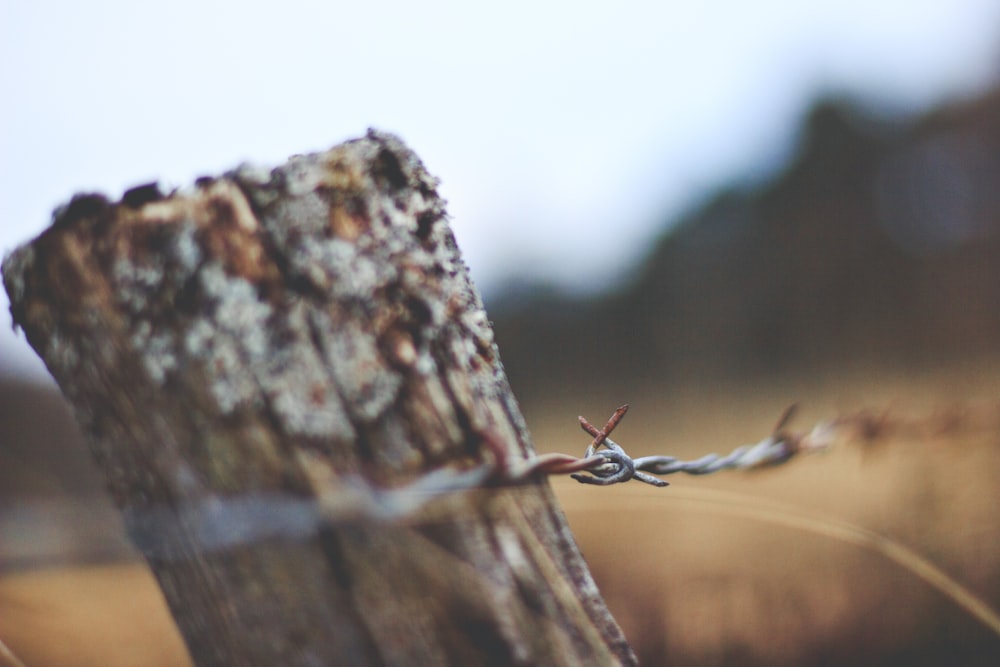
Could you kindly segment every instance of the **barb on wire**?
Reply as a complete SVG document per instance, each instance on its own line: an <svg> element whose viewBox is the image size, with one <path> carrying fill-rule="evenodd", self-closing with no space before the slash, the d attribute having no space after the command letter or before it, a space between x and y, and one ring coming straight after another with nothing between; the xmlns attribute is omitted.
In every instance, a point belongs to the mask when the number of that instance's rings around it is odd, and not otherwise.
<svg viewBox="0 0 1000 667"><path fill-rule="evenodd" d="M712 454L689 462L666 456L629 457L622 447L608 437L627 413L627 405L617 409L601 430L580 417L581 428L592 438L583 457L554 453L519 459L512 455L502 437L488 430L479 431L482 457L474 462L434 469L398 486L382 487L360 474L346 474L307 497L283 493L251 493L225 497L209 494L171 505L134 506L123 509L132 539L148 556L167 559L191 557L186 545L191 539L203 550L219 550L264 540L292 538L313 533L324 526L375 521L401 522L434 520L438 515L432 502L456 494L459 500L490 497L489 489L527 484L544 476L569 474L584 484L609 485L633 479L663 487L667 482L657 477L676 473L705 474L728 469L753 469L784 463L798 454L828 448L837 440L873 446L892 437L930 438L968 428L993 433L1000 427L1000 412L993 403L979 407L954 408L917 419L884 412L862 411L819 423L810 432L796 433L785 429L794 412L794 405L782 415L771 435L756 444L744 445L723 456ZM0 508L0 535L19 535L23 539L0 541L0 562L34 564L62 557L66 546L52 536L78 533L83 525L89 540L83 547L92 558L111 552L111 538L87 524L104 509L78 504L19 503L17 507ZM447 505L441 505L442 514L450 511Z"/></svg>
<svg viewBox="0 0 1000 667"><path fill-rule="evenodd" d="M424 474L404 485L381 489L359 475L344 475L336 487L325 490L314 499L250 494L234 498L196 501L175 507L126 508L125 519L133 539L147 553L163 559L182 556L165 551L167 544L182 543L183 539L163 540L165 530L180 530L196 539L203 548L220 549L242 542L310 533L322 525L359 520L406 521L437 498L487 487L514 486L529 482L542 476L568 474L581 483L603 485L626 482L633 479L661 487L668 483L655 476L675 473L704 474L732 468L745 469L780 463L807 448L817 448L830 439L818 428L806 436L794 436L782 430L792 412L784 414L773 434L758 444L742 446L726 456L710 455L689 463L667 456L630 457L623 448L608 437L628 411L628 405L619 407L601 430L580 416L581 427L593 438L582 458L556 452L513 461L502 438L488 430L480 434L488 459L466 468L443 467Z"/></svg>
<svg viewBox="0 0 1000 667"><path fill-rule="evenodd" d="M681 472L694 475L704 475L728 469L754 469L783 463L804 450L824 449L830 445L835 426L833 422L822 423L805 436L788 433L784 428L793 415L796 406L792 405L782 415L772 434L759 443L741 446L724 456L713 453L692 461L683 461L671 456L649 456L633 459L626 454L622 447L608 437L627 412L629 405L623 405L616 410L603 429L598 429L582 416L578 418L584 431L592 436L593 440L586 450L586 461L600 456L604 461L586 467L583 471L590 474L573 473L571 477L581 483L597 485L610 485L635 479L659 487L667 486L668 482L652 475L667 475Z"/></svg>

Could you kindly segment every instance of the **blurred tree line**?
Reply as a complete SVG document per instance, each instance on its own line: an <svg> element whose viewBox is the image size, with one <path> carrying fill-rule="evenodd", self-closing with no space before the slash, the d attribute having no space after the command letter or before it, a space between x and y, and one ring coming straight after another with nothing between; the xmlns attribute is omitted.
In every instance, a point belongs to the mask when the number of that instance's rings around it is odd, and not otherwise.
<svg viewBox="0 0 1000 667"><path fill-rule="evenodd" d="M797 150L785 169L757 187L724 187L677 222L672 220L634 278L616 291L588 299L571 299L543 286L521 286L489 303L501 351L516 393L528 396L601 378L606 386L754 377L799 371L812 372L836 365L927 366L1000 352L1000 89L986 95L906 121L891 121L848 99L829 97L816 102L804 119Z"/></svg>

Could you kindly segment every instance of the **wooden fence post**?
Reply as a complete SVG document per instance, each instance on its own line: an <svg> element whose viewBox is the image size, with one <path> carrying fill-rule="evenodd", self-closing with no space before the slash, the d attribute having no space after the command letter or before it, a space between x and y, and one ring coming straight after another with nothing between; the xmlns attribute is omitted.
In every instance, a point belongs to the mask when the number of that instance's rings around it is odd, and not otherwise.
<svg viewBox="0 0 1000 667"><path fill-rule="evenodd" d="M7 257L2 268L13 316L68 398L134 541L151 566L197 665L632 665L636 660L599 595L546 482L447 495L386 520L349 506L356 488L399 489L433 470L484 461L486 439L501 443L512 460L533 454L530 439L503 372L489 322L449 230L435 180L411 151L392 135L371 133L319 154L296 156L272 171L242 167L219 178L200 178L192 189L163 195L154 184L129 190L117 204L99 195L80 195L56 212L51 228Z"/></svg>

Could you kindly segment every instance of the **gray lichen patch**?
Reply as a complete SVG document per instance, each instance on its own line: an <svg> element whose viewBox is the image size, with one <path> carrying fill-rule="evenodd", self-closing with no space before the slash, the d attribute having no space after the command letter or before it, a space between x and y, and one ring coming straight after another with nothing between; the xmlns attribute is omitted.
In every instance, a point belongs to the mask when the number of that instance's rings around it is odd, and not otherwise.
<svg viewBox="0 0 1000 667"><path fill-rule="evenodd" d="M368 138L340 146L327 153L295 156L284 166L274 170L266 186L255 188L243 182L275 249L293 272L338 299L367 299L378 289L396 279L395 267L405 260L422 264L428 261L427 253L419 248L417 234L432 237L433 221L443 217L443 204L433 191L435 180L426 173L418 159L393 136L373 133Z"/></svg>
<svg viewBox="0 0 1000 667"><path fill-rule="evenodd" d="M9 294L12 310L16 304L23 302L26 293L25 284L25 277L34 270L35 252L33 245L25 244L8 253L4 258L0 270L5 288Z"/></svg>
<svg viewBox="0 0 1000 667"><path fill-rule="evenodd" d="M180 349L176 327L171 322L176 319L175 306L179 293L194 274L202 259L202 252L195 239L195 226L192 221L182 220L173 224L162 221L143 218L140 210L139 216L128 216L127 245L123 234L118 238L122 250L110 258L109 282L110 292L118 306L126 317L122 320L128 332L126 341L155 385L162 386L170 373L178 368Z"/></svg>
<svg viewBox="0 0 1000 667"><path fill-rule="evenodd" d="M164 272L165 264L162 256L147 256L140 264L132 257L120 257L116 258L112 267L111 278L116 288L115 292L121 305L131 314L137 314L146 309L150 299L160 290L164 282Z"/></svg>
<svg viewBox="0 0 1000 667"><path fill-rule="evenodd" d="M204 374L208 379L207 388L214 399L219 412L224 415L232 413L240 404L249 404L257 395L257 388L253 376L245 366L240 354L239 341L207 320L199 320L194 323L187 332L184 339L186 353L204 365L205 370Z"/></svg>
<svg viewBox="0 0 1000 667"><path fill-rule="evenodd" d="M460 322L468 333L471 335L477 346L482 349L491 349L494 343L494 334L487 313L483 308L472 307L463 309L458 317Z"/></svg>
<svg viewBox="0 0 1000 667"><path fill-rule="evenodd" d="M134 326L129 340L134 351L138 354L143 366L155 384L162 386L166 380L168 374L177 369L178 365L176 343L173 333L169 331L155 331L150 323L145 320L141 320Z"/></svg>
<svg viewBox="0 0 1000 667"><path fill-rule="evenodd" d="M373 421L394 403L402 384L402 377L391 367L379 351L376 340L358 320L349 320L337 327L325 313L313 312L310 321L317 338L323 342L325 361L352 416L363 423Z"/></svg>
<svg viewBox="0 0 1000 667"><path fill-rule="evenodd" d="M80 367L80 357L79 350L72 339L67 337L64 333L55 327L49 335L45 352L45 362L48 367L58 373L73 373Z"/></svg>
<svg viewBox="0 0 1000 667"><path fill-rule="evenodd" d="M332 386L325 361L313 344L309 326L309 306L298 301L279 317L272 320L272 344L266 357L251 358L251 365L270 407L286 433L331 441L351 439L356 434L338 394Z"/></svg>
<svg viewBox="0 0 1000 667"><path fill-rule="evenodd" d="M199 282L211 305L205 314L191 323L184 334L183 348L186 354L203 365L209 383L208 388L222 414L229 414L239 405L249 403L258 396L258 387L250 365L254 360L266 357L268 350L267 324L272 312L268 304L260 300L254 287L244 279L227 275L218 263L212 261L199 272Z"/></svg>
<svg viewBox="0 0 1000 667"><path fill-rule="evenodd" d="M204 267L198 275L205 294L215 307L211 317L226 332L241 341L241 346L253 358L262 356L268 351L267 322L272 313L272 309L268 303L261 300L254 286L242 277L227 275L218 263L212 262Z"/></svg>
<svg viewBox="0 0 1000 667"><path fill-rule="evenodd" d="M391 264L381 262L367 254L360 252L355 245L341 239L321 239L304 239L289 253L289 261L292 268L319 289L330 292L338 298L359 301L366 300L395 279L397 269Z"/></svg>
<svg viewBox="0 0 1000 667"><path fill-rule="evenodd" d="M196 240L196 229L194 224L190 222L179 224L175 242L170 246L169 251L174 259L182 270L182 276L186 277L194 272L202 261L203 253Z"/></svg>

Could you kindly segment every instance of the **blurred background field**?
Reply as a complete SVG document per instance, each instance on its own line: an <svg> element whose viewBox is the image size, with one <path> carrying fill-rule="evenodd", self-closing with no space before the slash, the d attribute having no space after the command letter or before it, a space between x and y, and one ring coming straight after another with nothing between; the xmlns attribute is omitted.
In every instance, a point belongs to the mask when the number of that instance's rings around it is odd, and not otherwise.
<svg viewBox="0 0 1000 667"><path fill-rule="evenodd" d="M690 458L764 438L790 402L802 406L794 424L802 431L829 417L866 414L873 429L847 438L828 453L757 474L722 474L708 478L675 478L672 487L596 489L561 481L556 487L604 594L647 664L736 665L988 665L1000 660L1000 637L918 578L872 549L752 516L757 500L776 501L790 510L848 522L904 544L945 570L994 609L1000 607L1000 517L997 513L1000 433L1000 200L1000 98L993 92L974 102L939 110L903 128L877 124L843 100L821 100L805 120L798 152L784 172L754 188L722 190L664 236L635 275L619 291L589 301L526 289L493 311L505 363L540 448L576 452L588 439L574 428L575 414L602 421L619 403L630 402L633 411L614 435L633 455L668 454Z"/></svg>
<svg viewBox="0 0 1000 667"><path fill-rule="evenodd" d="M587 488L563 479L553 482L585 554L613 611L647 665L988 665L1000 658L1000 637L951 600L875 550L773 521L774 503L817 518L846 521L906 545L944 570L985 603L1000 609L1000 519L995 481L1000 473L1000 300L996 300L1000 209L992 204L1000 168L1000 97L991 94L887 135L874 133L843 103L821 102L808 120L799 158L771 183L714 199L665 237L641 270L617 292L582 299L539 290L512 292L490 305L502 355L539 450L581 453L588 440L574 422L579 413L598 423L623 401L633 408L615 435L633 456L662 453L691 458L764 438L789 403L801 405L791 428L802 432L824 419L863 413L885 428L841 439L833 449L760 473L723 473L710 478L674 477L672 487ZM62 402L50 388L8 378L0 395L0 502L4 512L0 592L0 635L30 665L180 665L187 659L153 582L129 549ZM880 228L877 182L885 166L961 180L966 204L939 217L974 233L952 237L948 229L919 232L946 240L915 252ZM893 206L909 206L913 216L933 216L941 201L906 202L942 185L931 182L895 196ZM928 146L957 146L931 166L901 162L929 151Z"/></svg>
<svg viewBox="0 0 1000 667"><path fill-rule="evenodd" d="M360 133L368 123L399 132L443 179L457 235L485 298L505 366L539 450L581 454L588 441L575 416L601 422L622 402L633 406L615 437L631 453L694 457L762 439L791 402L800 406L791 429L806 430L823 419L864 413L884 429L841 439L830 451L757 473L671 478L672 486L595 488L560 479L552 483L605 596L645 665L993 665L1000 663L1000 636L920 578L870 548L822 533L824 522L847 522L915 550L996 611L1000 605L1000 248L1000 19L995 3L969 0L936 8L934 3L758 3L752 11L732 2L710 12L686 5L511 8L504 16L474 16L437 2L418 17L387 2L381 14L397 17L376 42L306 3L290 3L278 32L268 11L197 7L196 15L235 26L220 42L198 28L185 54L169 45L188 28L183 10L152 18L108 0L86 16L6 6L0 84L13 104L0 131L0 245L5 251L43 229L48 210L78 189L116 191L149 177L187 181L247 158L268 163ZM185 653L152 580L128 546L65 406L21 339L0 326L0 636L29 667L65 665L184 665ZM272 49L252 60L276 82L267 96L239 59L245 36L279 33ZM355 62L358 52L370 55L340 86L315 89L330 63ZM813 519L815 531L780 521L781 507ZM292 37L308 57L284 58L278 48ZM380 9L339 8L355 22ZM413 73L420 52L434 87ZM191 56L220 67L194 67Z"/></svg>
<svg viewBox="0 0 1000 667"><path fill-rule="evenodd" d="M791 429L805 432L822 419L883 406L869 415L887 428L876 436L841 438L829 451L797 460L784 467L750 473L719 474L706 478L674 476L666 490L638 485L593 489L562 479L554 485L605 597L646 664L717 665L989 665L1000 655L1000 638L945 596L876 550L824 533L824 521L845 521L905 545L935 563L995 609L1000 603L1000 524L994 480L1000 470L997 449L1000 427L997 368L982 374L965 369L910 377L876 372L860 376L829 376L772 383L763 387L712 385L685 392L650 393L638 398L615 436L633 455L663 453L692 458L764 438L790 398L804 404ZM536 437L547 447L572 451L587 439L573 429L573 406L566 404L528 412ZM799 515L816 531L795 525Z"/></svg>
<svg viewBox="0 0 1000 667"><path fill-rule="evenodd" d="M829 451L808 455L782 467L750 473L723 473L707 478L671 476L671 486L661 490L635 483L607 488L584 486L565 478L552 483L606 600L646 665L993 665L1000 654L999 636L935 588L874 550L823 533L823 521L845 521L907 546L936 565L994 610L1000 609L1000 528L995 480L1000 473L1000 366L987 364L909 375L876 371L781 379L751 384L719 382L688 386L683 391L591 392L584 387L557 400L530 402L524 406L539 450L579 453L589 440L576 425L576 412L600 421L617 400L632 399L632 409L615 436L634 455L665 453L691 458L764 438L790 400L802 401L790 430L804 432L822 419L872 409L873 423L887 425L872 437L840 438ZM186 654L151 576L127 547L110 504L100 496L99 482L75 435L64 433L66 413L48 397L50 408L15 434L22 447L4 447L0 558L0 635L27 665L186 665ZM819 527L817 532L781 522L786 509ZM14 523L17 509L41 512L23 523ZM23 408L17 399L3 405ZM9 427L0 430L10 444Z"/></svg>

